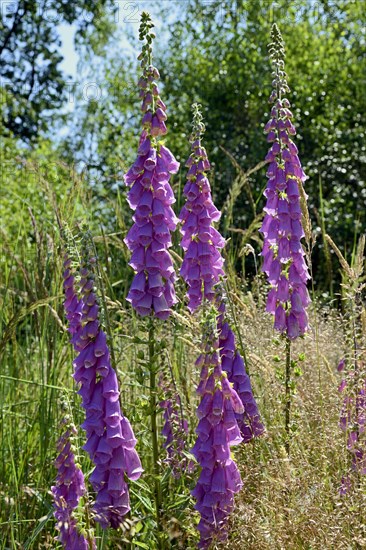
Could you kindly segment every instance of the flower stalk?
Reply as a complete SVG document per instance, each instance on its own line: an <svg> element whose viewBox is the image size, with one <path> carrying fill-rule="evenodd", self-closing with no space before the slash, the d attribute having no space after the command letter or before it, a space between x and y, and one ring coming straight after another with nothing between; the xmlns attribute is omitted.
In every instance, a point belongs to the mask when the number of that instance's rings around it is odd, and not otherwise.
<svg viewBox="0 0 366 550"><path fill-rule="evenodd" d="M262 254L264 260L262 269L266 274L271 287L267 300L266 311L274 315L274 328L292 340L308 331L308 318L306 310L310 300L306 285L310 275L304 258L305 254L301 241L305 234L302 222L301 195L302 185L306 178L298 156L298 150L292 138L297 133L292 122L293 117L288 99L284 96L289 90L284 65L285 52L282 37L278 27L274 24L271 31L271 42L269 46L269 54L273 68L273 90L269 99L272 104L271 117L264 130L267 135L267 141L272 144L266 157L269 166L267 172L268 182L264 194L267 200L264 210L265 214L261 229L264 239Z"/></svg>
<svg viewBox="0 0 366 550"><path fill-rule="evenodd" d="M225 276L224 261L221 251L225 245L225 240L214 225L220 218L220 213L214 204L207 174L210 168L207 152L203 144L203 137L205 130L200 104L192 104L193 115L192 130L190 138L191 146L191 154L186 163L188 169L187 182L183 191L186 201L180 213L179 217L182 222L181 232L182 236L181 245L184 251L184 258L180 272L188 287L188 308L193 313L204 303L214 303L218 309L217 327L219 333L222 367L243 403L244 410L237 417L244 442L250 441L253 437L261 435L264 430L253 394L249 377L246 371L245 361L237 348L235 335L228 322L228 314L226 306L226 297L222 281Z"/></svg>
<svg viewBox="0 0 366 550"><path fill-rule="evenodd" d="M64 261L64 289L66 298L64 306L69 325L69 330L72 336L71 341L77 354L74 363L74 378L80 388L78 392L82 399L82 405L85 410L86 416L82 426L86 433L87 439L83 449L87 451L95 467L89 479L97 495L93 510L97 521L104 527L118 528L122 522L123 518L130 510L128 486L124 475L132 479L138 479L142 472L141 462L135 449L136 441L129 421L122 413L119 401L120 392L116 372L111 363L109 347L107 341L107 336L101 325L98 289L96 285L95 268L97 261L93 244L90 240L90 234L86 231L82 239L81 267L77 273L74 269L71 257L66 254Z"/></svg>
<svg viewBox="0 0 366 550"><path fill-rule="evenodd" d="M142 102L141 109L143 113L142 124L143 129L140 138L137 158L124 177L126 185L130 187L128 194L128 201L133 212L133 224L124 241L132 253L129 265L136 271L127 298L140 316L149 316L152 312L158 319L166 320L171 313L171 308L177 301L174 288L176 276L171 257L168 251L172 245L171 232L175 230L178 221L172 208L175 198L169 182L170 176L178 171L179 164L161 139L167 134L167 108L161 98L157 82L160 77L158 69L152 65L152 45L155 35L152 30L154 26L149 15L143 11L141 18L140 33L139 38L144 42L141 53L138 58L141 63L142 73L138 83Z"/></svg>
<svg viewBox="0 0 366 550"><path fill-rule="evenodd" d="M55 485L50 488L53 496L54 515L57 521L57 528L59 532L59 540L62 544L65 550L96 550L96 546L94 537L91 532L87 530L82 526L77 513L82 499L86 493L84 476L80 467L76 461L74 444L77 436L77 431L69 416L65 415L62 424L65 430L59 439L57 445L58 455L55 461L55 466L57 469L57 475Z"/></svg>
<svg viewBox="0 0 366 550"><path fill-rule="evenodd" d="M288 338L286 338L286 359L285 382L285 447L288 458L290 455L291 429L290 421L291 409L292 394L290 385L291 383L291 340Z"/></svg>
<svg viewBox="0 0 366 550"><path fill-rule="evenodd" d="M170 466L173 477L177 479L181 478L183 474L191 473L194 468L194 464L187 453L187 442L189 434L188 422L185 418L182 400L180 396L167 350L165 350L168 365L168 369L163 369L159 379L159 386L162 395L162 399L159 404L163 411L164 425L162 430L162 434L165 439L164 444L167 454L167 458L163 461Z"/></svg>
<svg viewBox="0 0 366 550"><path fill-rule="evenodd" d="M271 30L271 42L269 46L269 55L273 70L272 92L268 101L272 104L271 118L266 125L264 131L267 135L267 141L272 144L266 157L269 166L267 172L268 182L264 194L267 200L264 210L265 214L260 231L264 238L262 254L264 259L262 269L266 274L271 287L267 298L266 311L274 315L274 328L284 335L286 352L285 379L285 447L288 457L290 453L291 429L291 403L292 399L291 382L291 342L300 336L304 335L308 329L307 305L311 302L306 285L310 277L301 240L305 235L303 227L301 201L307 198L302 186L306 178L298 156L298 150L292 138L296 134L289 100L285 97L289 90L285 68L285 48L281 33L275 23Z"/></svg>
<svg viewBox="0 0 366 550"><path fill-rule="evenodd" d="M244 409L241 399L230 383L221 363L219 333L217 326L218 311L212 304L204 313L202 324L203 330L202 352L196 362L196 366L201 367L200 381L196 391L202 397L197 409L198 425L196 429L197 439L192 451L201 468L201 473L192 494L197 502L195 508L199 511L201 518L198 527L200 534L200 541L197 548L208 549L212 543L222 541L227 538L227 521L234 507L234 495L243 487L239 471L231 453L231 447L240 444L243 439L236 418L236 414L242 414Z"/></svg>
<svg viewBox="0 0 366 550"><path fill-rule="evenodd" d="M196 430L197 439L192 451L201 467L201 473L196 486L192 493L197 502L196 507L202 517L197 527L200 532L199 548L207 548L216 541L224 540L227 535L227 520L234 507L234 494L240 490L242 483L238 469L231 455L229 448L264 432L243 359L236 347L235 336L227 321L226 301L221 282L224 275L224 262L221 251L225 244L225 240L213 225L220 219L220 213L213 203L210 185L207 175L210 165L202 140L205 130L200 105L192 105L193 116L191 139L191 154L186 163L188 169L187 182L183 191L186 201L180 213L182 239L180 243L185 253L180 273L187 284L188 309L193 313L200 307L203 317L203 352L196 361L196 366L202 367L197 392L202 397L197 411L199 422Z"/></svg>
<svg viewBox="0 0 366 550"><path fill-rule="evenodd" d="M150 422L153 463L154 485L158 545L162 544L161 531L162 498L160 476L157 416L157 376L156 341L154 317L164 321L170 316L172 307L177 301L174 286L176 275L169 249L172 245L171 233L176 229L178 221L172 208L175 199L169 178L179 170L179 164L162 140L167 133L167 108L160 96L158 81L160 77L158 69L153 65L153 42L155 38L154 25L149 14L142 12L138 38L143 42L141 52L138 57L142 71L138 84L142 114L142 128L136 160L124 177L126 185L130 187L128 194L128 201L133 212L133 224L124 241L132 254L129 264L134 270L135 274L127 299L139 315L148 317L148 366L150 378Z"/></svg>
<svg viewBox="0 0 366 550"><path fill-rule="evenodd" d="M157 394L156 371L155 341L154 326L154 319L150 317L149 324L148 342L149 356L150 390L150 409L151 431L151 436L153 456L154 490L154 491L157 531L158 542L160 543L160 536L162 527L161 522L162 496L160 479L159 456L158 436L157 417Z"/></svg>

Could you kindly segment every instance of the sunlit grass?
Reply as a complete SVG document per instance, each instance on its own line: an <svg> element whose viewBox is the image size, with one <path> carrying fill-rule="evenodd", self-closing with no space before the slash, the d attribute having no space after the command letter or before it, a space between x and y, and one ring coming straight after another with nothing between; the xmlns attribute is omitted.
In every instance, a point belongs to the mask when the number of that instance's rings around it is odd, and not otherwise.
<svg viewBox="0 0 366 550"><path fill-rule="evenodd" d="M266 436L247 445L240 446L235 452L244 483L230 524L229 541L217 548L288 549L358 548L366 544L364 509L366 501L364 480L350 496L339 497L340 484L349 462L344 436L338 425L342 399L337 390L340 380L336 367L341 358L352 352L347 334L347 311L344 318L333 306L319 303L315 294L310 316L311 331L295 343L293 353L302 372L297 378L293 409L291 457L287 459L284 446L283 383L284 343L273 330L271 318L264 313L266 287L260 274L249 284L235 274L228 251L228 271L229 315L244 351L259 407L267 428ZM58 549L50 489L56 474L53 464L56 454L55 443L59 436L60 400L67 394L77 426L82 422L83 414L72 380L72 354L62 309L61 246L56 223L38 221L36 229L30 217L20 221L17 239L4 245L1 262L0 419L0 549ZM120 199L108 211L118 220L113 228L101 230L98 222L91 221L100 260L115 340L118 372L122 381L121 402L138 438L138 449L145 471L139 481L130 483L132 512L121 531L104 533L96 529L98 549L156 549L153 486L153 469L149 425L149 376L145 361L147 332L147 323L137 318L125 301L131 274L122 240L127 226ZM194 363L201 347L197 321L185 309L183 284L179 281L177 288L181 300L168 323L157 325L157 339L166 341L167 351L194 439L197 373ZM165 456L161 445L161 482L163 494L163 523L165 548L195 549L197 542L197 518L189 492L194 485L194 474L175 481L163 461ZM76 197L66 189L58 209L66 216L68 203ZM85 452L79 451L85 477L90 474L91 466ZM87 211L81 189L80 211ZM80 429L78 446L84 445L84 435ZM178 270L180 261L177 253L174 259ZM72 215L66 218L73 223Z"/></svg>

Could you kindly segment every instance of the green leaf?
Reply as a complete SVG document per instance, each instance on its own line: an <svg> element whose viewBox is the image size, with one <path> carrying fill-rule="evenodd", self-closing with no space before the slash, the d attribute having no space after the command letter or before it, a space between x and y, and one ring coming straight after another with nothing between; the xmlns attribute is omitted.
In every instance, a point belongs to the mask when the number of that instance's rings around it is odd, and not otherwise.
<svg viewBox="0 0 366 550"><path fill-rule="evenodd" d="M146 544L142 542L138 541L134 539L133 540L132 542L137 546L148 550L149 550L149 546Z"/></svg>

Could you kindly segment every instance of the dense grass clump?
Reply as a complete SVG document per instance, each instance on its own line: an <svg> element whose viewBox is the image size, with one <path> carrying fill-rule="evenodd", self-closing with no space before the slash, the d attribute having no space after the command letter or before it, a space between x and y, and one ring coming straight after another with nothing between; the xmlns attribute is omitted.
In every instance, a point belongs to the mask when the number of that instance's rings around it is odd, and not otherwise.
<svg viewBox="0 0 366 550"><path fill-rule="evenodd" d="M365 543L364 507L365 489L362 481L346 496L339 495L342 477L349 467L350 456L345 444L345 436L339 427L339 416L343 400L337 390L341 379L336 367L342 358L352 356L352 328L354 317L348 306L341 312L315 298L310 310L310 332L293 344L294 369L292 382L293 404L291 458L286 457L285 446L283 379L284 345L282 339L273 331L271 318L264 311L266 289L261 275L253 280L250 291L241 278L231 274L228 281L228 312L231 323L244 348L255 395L267 429L267 435L235 450L235 456L244 482L229 529L229 542L221 547L232 548L239 543L248 548L354 548ZM1 548L55 548L55 527L50 489L55 480L56 440L60 437L61 402L66 396L71 405L74 423L79 426L83 419L80 397L76 393L72 378L72 355L62 310L62 251L56 227L28 217L19 228L21 237L12 252L5 249L2 259L2 322L0 392L1 399L0 512ZM99 530L96 537L99 548L156 548L154 498L151 490L154 474L149 430L150 398L148 388L149 375L146 364L146 342L148 323L140 322L124 300L130 269L113 230L95 236L115 343L117 370L122 383L124 409L134 427L145 472L141 480L130 483L132 513L124 522L122 531L107 536ZM162 371L173 372L192 439L197 399L194 391L199 374L194 362L200 351L199 323L187 311L183 304L185 289L178 286L180 302L165 328L157 326L157 361ZM194 472L177 478L171 476L161 439L159 439L160 483L162 494L162 525L165 547L193 549L196 544L195 526L198 521L189 492L194 485ZM78 435L78 459L87 476L91 469L88 457L80 448L84 443L84 435L81 429ZM364 338L365 314L361 304L356 318L359 342ZM157 419L159 430L163 424L163 411L159 409ZM84 204L83 194L79 188L79 202ZM71 191L65 191L67 202Z"/></svg>

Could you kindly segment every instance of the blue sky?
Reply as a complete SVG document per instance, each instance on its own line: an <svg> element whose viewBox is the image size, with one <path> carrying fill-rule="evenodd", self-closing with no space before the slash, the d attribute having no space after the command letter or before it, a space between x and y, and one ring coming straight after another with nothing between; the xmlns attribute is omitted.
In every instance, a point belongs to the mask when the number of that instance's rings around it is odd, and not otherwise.
<svg viewBox="0 0 366 550"><path fill-rule="evenodd" d="M75 25L61 24L58 29L62 43L61 52L64 57L64 59L61 65L61 69L67 74L71 76L73 80L76 78L77 72L77 64L78 58L74 47Z"/></svg>
<svg viewBox="0 0 366 550"><path fill-rule="evenodd" d="M181 16L185 0L139 0L137 2L126 0L114 0L114 5L118 7L114 17L118 25L118 29L121 39L121 47L127 47L127 31L133 32L134 35L137 36L142 11L148 11L151 15L155 24L157 36L160 41L166 39L169 29L169 24L176 20ZM62 24L58 26L58 30L62 43L61 50L64 60L61 65L62 70L67 74L71 76L73 81L77 79L77 67L78 57L74 47L75 25ZM164 20L161 19L161 7L169 9ZM203 7L208 7L213 0L202 0ZM137 55L138 52L133 52Z"/></svg>
<svg viewBox="0 0 366 550"><path fill-rule="evenodd" d="M148 11L151 15L154 22L158 41L160 45L166 41L169 35L170 24L182 15L185 0L138 0L138 3L126 0L114 1L118 8L115 14L115 21L117 25L116 35L119 52L123 55L129 54L136 59L140 49L135 51L128 39L129 34L137 37L142 11ZM74 42L77 25L63 24L58 25L57 29L62 43L60 51L64 58L60 66L66 76L68 99L64 108L65 112L73 113L78 101L89 101L93 98L97 98L103 93L104 85L98 81L98 61L95 59L95 79L90 72L85 72L83 65L78 67L79 57L74 46ZM116 54L115 48L116 41L111 39L112 55ZM168 8L163 19L161 12L161 8ZM69 128L65 127L59 130L64 135ZM213 0L201 0L205 3ZM74 90L79 91L77 95Z"/></svg>
<svg viewBox="0 0 366 550"><path fill-rule="evenodd" d="M99 93L103 93L103 84L99 83L97 75L95 78L96 82L92 82L93 78L89 73L86 80L81 67L78 68L79 56L75 49L74 42L77 25L63 24L58 25L57 30L61 40L60 52L64 58L60 66L66 77L68 98L63 110L69 113L74 113L78 101L89 101L93 96L97 98ZM140 21L141 12L145 10L150 12L154 20L157 34L161 40L169 27L166 20L163 22L159 16L159 9L162 4L172 8L169 13L168 19L172 20L176 18L178 14L177 8L178 4L175 0L160 0L160 3L156 3L155 0L139 0L139 4L129 1L123 0L115 3L118 7L115 17L117 24L117 34L119 38L118 45L123 53L130 52L135 59L139 52L134 50L128 40L128 33L133 33L137 38ZM59 135L65 136L70 130L67 125L59 129ZM74 93L76 88L79 94Z"/></svg>

